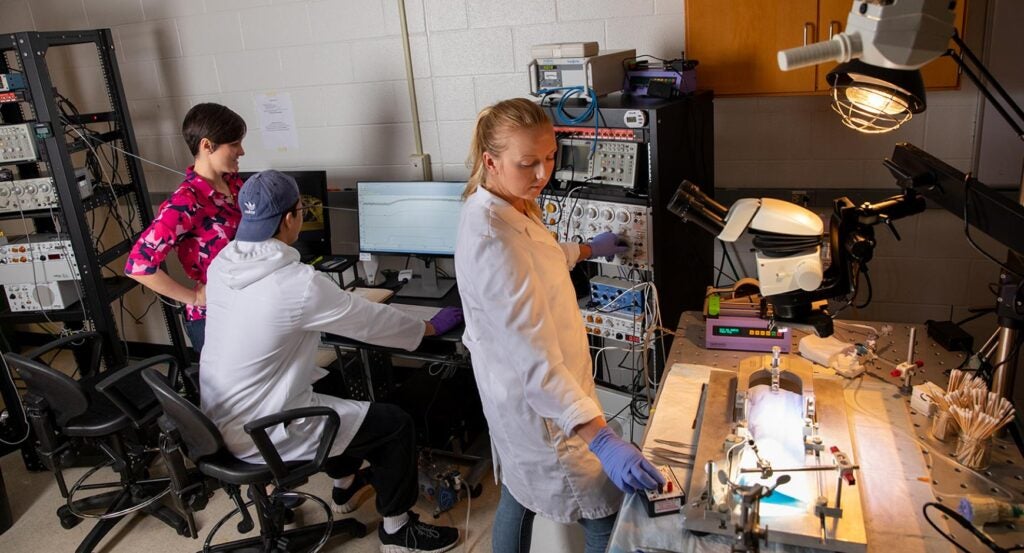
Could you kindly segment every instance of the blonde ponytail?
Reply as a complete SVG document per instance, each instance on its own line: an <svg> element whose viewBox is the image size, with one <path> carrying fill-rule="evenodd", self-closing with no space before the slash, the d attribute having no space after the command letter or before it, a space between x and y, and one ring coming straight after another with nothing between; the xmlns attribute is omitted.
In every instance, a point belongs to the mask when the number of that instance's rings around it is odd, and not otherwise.
<svg viewBox="0 0 1024 553"><path fill-rule="evenodd" d="M509 133L523 129L532 129L545 125L552 125L543 110L535 103L525 98L515 98L502 101L483 109L478 115L471 140L469 157L467 163L471 171L467 185L463 193L463 199L467 198L486 182L487 173L483 157L484 151L496 156L507 148L506 140Z"/></svg>

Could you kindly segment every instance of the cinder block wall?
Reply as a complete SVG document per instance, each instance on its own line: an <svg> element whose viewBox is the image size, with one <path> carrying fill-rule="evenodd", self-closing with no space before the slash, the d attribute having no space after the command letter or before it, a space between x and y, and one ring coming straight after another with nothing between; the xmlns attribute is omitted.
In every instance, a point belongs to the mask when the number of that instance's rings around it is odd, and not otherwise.
<svg viewBox="0 0 1024 553"><path fill-rule="evenodd" d="M178 133L182 117L191 105L204 101L221 102L240 112L250 125L242 169L326 168L331 187L350 187L359 179L418 179L407 158L413 151L412 126L399 31L398 0L0 0L0 32L111 27L142 156L179 170L191 162ZM638 53L675 58L684 46L683 0L406 0L424 146L433 159L435 179L462 180L469 174L464 164L475 113L496 100L528 93L526 68L532 43L595 40L604 48L635 48ZM967 84L965 90L929 93L929 109L894 135L863 136L843 127L823 96L716 100L716 184L721 187L896 188L880 163L896 141L907 140L962 169L971 168L978 94ZM982 261L943 248L962 239L931 240L932 232L951 233L939 215L914 222L917 238L880 259L876 284L879 305L904 306L878 311L879 317L920 321L950 301L961 307L990 272ZM292 95L300 148L290 151L267 150L262 143L253 95L272 92ZM70 53L47 60L65 77L57 82L84 110L103 100L87 57ZM938 288L924 299L903 292L936 287L936 277L904 286L921 273L953 279L956 299L945 299ZM154 193L171 191L179 181L178 175L148 165L145 178Z"/></svg>

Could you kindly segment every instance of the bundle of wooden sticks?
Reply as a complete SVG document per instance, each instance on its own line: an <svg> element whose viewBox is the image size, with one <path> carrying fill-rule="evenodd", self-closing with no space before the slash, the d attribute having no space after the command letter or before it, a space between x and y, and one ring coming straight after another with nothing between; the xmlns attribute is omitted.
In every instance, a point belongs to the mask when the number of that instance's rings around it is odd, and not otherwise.
<svg viewBox="0 0 1024 553"><path fill-rule="evenodd" d="M1012 420L1015 412L1011 402L983 389L959 390L949 407L950 412L960 429L960 441L955 455L958 461L969 468L983 468L988 451L990 438L1001 428ZM953 394L946 394L948 399Z"/></svg>
<svg viewBox="0 0 1024 553"><path fill-rule="evenodd" d="M987 386L983 379L970 375L963 371L954 369L951 373L946 391L928 395L937 406L932 425L932 437L944 442L956 429L950 411L950 406L968 407L970 403L970 394L975 390L987 391Z"/></svg>

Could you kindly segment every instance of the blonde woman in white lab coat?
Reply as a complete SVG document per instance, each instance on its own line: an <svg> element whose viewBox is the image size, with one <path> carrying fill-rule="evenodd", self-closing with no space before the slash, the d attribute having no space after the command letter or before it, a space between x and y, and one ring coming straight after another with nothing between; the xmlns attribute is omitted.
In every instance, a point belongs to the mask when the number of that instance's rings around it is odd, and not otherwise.
<svg viewBox="0 0 1024 553"><path fill-rule="evenodd" d="M466 322L464 342L471 353L475 376L490 430L496 475L503 486L492 537L494 553L521 553L529 551L534 514L562 523L578 522L584 527L587 553L605 552L623 492L656 488L662 477L634 446L620 439L606 424L596 396L588 343L568 271L580 260L613 255L625 249L616 235L607 233L586 244L558 244L541 223L536 199L552 174L556 145L553 128L540 107L526 99L511 99L486 108L478 116L471 147L472 174L465 195L454 258Z"/></svg>

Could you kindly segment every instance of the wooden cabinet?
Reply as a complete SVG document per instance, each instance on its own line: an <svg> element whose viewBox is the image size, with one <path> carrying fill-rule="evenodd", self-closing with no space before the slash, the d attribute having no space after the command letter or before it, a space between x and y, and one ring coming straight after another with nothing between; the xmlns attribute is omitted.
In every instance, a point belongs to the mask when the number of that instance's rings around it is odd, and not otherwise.
<svg viewBox="0 0 1024 553"><path fill-rule="evenodd" d="M702 88L713 89L717 95L784 95L827 92L829 88L824 77L837 65L833 63L785 72L778 68L777 51L828 39L834 34L844 30L853 1L844 0L685 0L686 56L700 61L697 84ZM959 84L958 69L952 59L944 56L921 68L926 88L956 88ZM957 4L955 26L963 34L967 0L960 0Z"/></svg>

